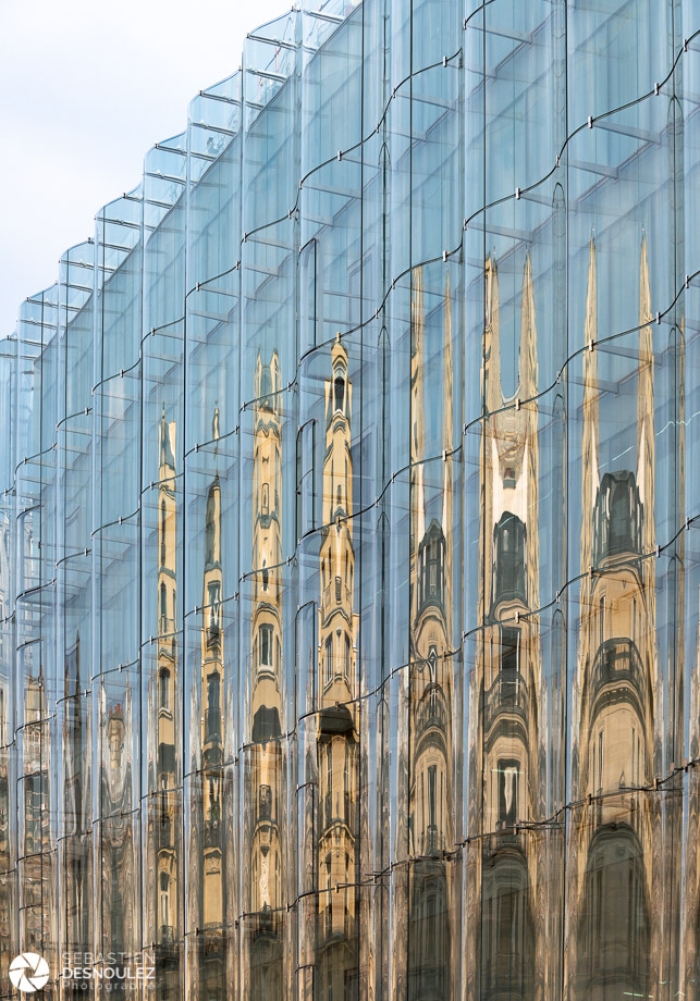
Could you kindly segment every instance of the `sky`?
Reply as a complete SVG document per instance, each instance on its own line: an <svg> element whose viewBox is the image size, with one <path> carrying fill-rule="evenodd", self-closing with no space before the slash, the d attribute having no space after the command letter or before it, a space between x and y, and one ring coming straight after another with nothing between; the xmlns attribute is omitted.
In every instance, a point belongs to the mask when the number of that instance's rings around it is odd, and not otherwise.
<svg viewBox="0 0 700 1001"><path fill-rule="evenodd" d="M197 92L232 74L239 66L246 33L291 9L291 0L119 0L0 0L0 339L13 332L20 301L54 283L63 250L94 235L94 217L101 206L139 183L144 155L152 145L185 129L188 102Z"/></svg>

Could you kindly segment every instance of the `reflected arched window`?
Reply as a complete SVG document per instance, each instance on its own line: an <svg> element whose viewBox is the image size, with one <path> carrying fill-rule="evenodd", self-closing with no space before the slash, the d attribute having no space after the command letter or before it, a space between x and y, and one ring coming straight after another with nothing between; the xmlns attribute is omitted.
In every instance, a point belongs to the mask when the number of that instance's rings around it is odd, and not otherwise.
<svg viewBox="0 0 700 1001"><path fill-rule="evenodd" d="M525 525L517 516L505 511L494 530L494 570L493 601L494 605L501 601L517 599L527 602L526 573L526 542L527 534Z"/></svg>
<svg viewBox="0 0 700 1001"><path fill-rule="evenodd" d="M578 966L578 985L583 997L594 984L625 985L624 989L638 996L647 996L649 992L650 942L650 919L644 868L644 853L638 838L633 829L624 827L599 829L589 848L583 904L579 921Z"/></svg>
<svg viewBox="0 0 700 1001"><path fill-rule="evenodd" d="M505 854L498 857L484 871L482 901L481 953L481 1001L493 998L516 998L520 1001L528 1001L533 997L532 970L534 963L534 939L531 915L528 903L528 880L527 863L521 855Z"/></svg>
<svg viewBox="0 0 700 1001"><path fill-rule="evenodd" d="M207 501L206 522L206 565L212 565L215 561L215 499L214 492L210 491Z"/></svg>
<svg viewBox="0 0 700 1001"><path fill-rule="evenodd" d="M165 501L163 500L160 507L160 562L161 566L165 566L166 560L166 529L167 511Z"/></svg>
<svg viewBox="0 0 700 1001"><path fill-rule="evenodd" d="M206 739L209 740L220 737L221 731L220 690L220 676L217 671L208 676L207 681L206 735Z"/></svg>
<svg viewBox="0 0 700 1001"><path fill-rule="evenodd" d="M325 642L324 657L324 672L326 684L333 679L333 643L332 636L328 636Z"/></svg>
<svg viewBox="0 0 700 1001"><path fill-rule="evenodd" d="M444 601L444 584L445 536L438 521L434 518L427 532L419 546L418 560L419 570L419 603L421 608L428 604L437 604L442 605Z"/></svg>
<svg viewBox="0 0 700 1001"><path fill-rule="evenodd" d="M258 644L259 666L262 668L269 668L273 667L273 630L271 624L262 624L259 629Z"/></svg>
<svg viewBox="0 0 700 1001"><path fill-rule="evenodd" d="M170 679L171 677L169 669L164 669L160 671L159 680L159 705L161 709L168 710L170 709Z"/></svg>
<svg viewBox="0 0 700 1001"><path fill-rule="evenodd" d="M161 873L160 878L160 911L162 931L161 932L162 936L167 937L171 929L170 924L170 910L169 889L170 881L167 873Z"/></svg>
<svg viewBox="0 0 700 1001"><path fill-rule="evenodd" d="M260 395L264 403L267 402L267 398L271 396L272 392L272 377L269 365L264 365L261 372Z"/></svg>
<svg viewBox="0 0 700 1001"><path fill-rule="evenodd" d="M597 499L595 513L596 559L624 553L639 553L641 549L641 536L643 509L634 473L629 470L612 473L606 473L602 480Z"/></svg>
<svg viewBox="0 0 700 1001"><path fill-rule="evenodd" d="M344 411L345 401L345 383L344 372L341 370L337 370L334 379L334 411Z"/></svg>

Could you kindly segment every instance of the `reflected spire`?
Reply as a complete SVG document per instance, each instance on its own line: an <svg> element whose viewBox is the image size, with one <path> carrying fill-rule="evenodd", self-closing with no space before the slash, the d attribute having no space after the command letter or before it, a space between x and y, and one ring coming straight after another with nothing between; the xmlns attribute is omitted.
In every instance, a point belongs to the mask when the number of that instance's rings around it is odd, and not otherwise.
<svg viewBox="0 0 700 1001"><path fill-rule="evenodd" d="M522 435L526 445L522 462L525 475L527 500L523 514L523 520L528 526L526 563L528 582L528 604L533 608L539 607L539 534L537 530L537 522L539 502L539 442L538 433L539 411L537 402L533 398L537 395L538 375L537 329L530 253L526 251L524 268L521 301L521 321L519 371L519 396L525 400L533 401L520 411L524 416Z"/></svg>
<svg viewBox="0 0 700 1001"><path fill-rule="evenodd" d="M537 336L534 296L530 253L526 251L522 286L521 307L521 326L519 368L519 394L522 399L529 399L536 395L538 379Z"/></svg>

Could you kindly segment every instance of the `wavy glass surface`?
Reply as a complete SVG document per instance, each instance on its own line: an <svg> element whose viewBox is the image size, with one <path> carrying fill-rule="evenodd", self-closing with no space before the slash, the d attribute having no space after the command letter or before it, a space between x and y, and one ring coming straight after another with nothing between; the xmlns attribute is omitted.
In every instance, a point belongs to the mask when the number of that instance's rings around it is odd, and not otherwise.
<svg viewBox="0 0 700 1001"><path fill-rule="evenodd" d="M192 100L186 130L147 152L141 185L98 211L94 239L63 254L56 285L24 301L15 332L0 343L0 807L0 998L14 997L8 965L22 951L45 956L52 972L42 996L57 1001L77 996L67 964L92 970L79 996L104 997L100 970L154 964L155 982L112 978L110 996L191 1001L608 1001L632 997L700 999L700 147L700 11L693 0L304 0L300 7L248 35L240 71Z"/></svg>

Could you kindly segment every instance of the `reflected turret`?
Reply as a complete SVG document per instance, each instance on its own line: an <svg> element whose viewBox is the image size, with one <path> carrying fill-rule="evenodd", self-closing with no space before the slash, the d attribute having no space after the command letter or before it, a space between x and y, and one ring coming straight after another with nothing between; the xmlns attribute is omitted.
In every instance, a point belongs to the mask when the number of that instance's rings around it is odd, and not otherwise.
<svg viewBox="0 0 700 1001"><path fill-rule="evenodd" d="M250 817L246 824L250 855L247 909L252 919L249 935L250 976L246 978L246 997L252 1000L283 997L283 921L281 813L283 807L282 696L282 496L282 447L281 374L279 357L275 349L266 364L258 352L255 378L252 565L254 569L251 644L248 683L252 692L249 723L250 767L247 779Z"/></svg>
<svg viewBox="0 0 700 1001"><path fill-rule="evenodd" d="M522 281L518 383L514 398L507 398L502 391L500 367L501 338L498 270L493 257L485 264L485 319L482 388L486 411L481 466L481 485L484 526L481 547L481 592L479 602L485 626L478 654L482 707L482 772L481 999L501 998L506 985L510 996L521 1001L536 997L542 973L534 963L539 952L534 933L535 892L538 861L522 826L538 817L538 701L541 674L539 620L539 477L537 329L530 257L526 253Z"/></svg>
<svg viewBox="0 0 700 1001"><path fill-rule="evenodd" d="M177 620L177 519L176 472L176 423L167 421L163 405L159 434L159 475L157 501L158 532L157 619L157 653L156 676L151 688L152 718L156 719L155 781L151 784L155 795L155 806L151 808L149 838L155 853L155 893L154 897L157 971L157 989L160 997L170 997L178 982L179 896L179 861L178 857L179 797L177 792L176 709L178 669Z"/></svg>
<svg viewBox="0 0 700 1001"><path fill-rule="evenodd" d="M408 891L408 998L413 1001L429 998L451 998L454 891L443 853L452 850L454 841L452 772L453 654L451 640L453 603L452 546L452 329L449 281L435 316L428 317L424 298L422 269L414 272L411 318L411 458L410 511L411 515L409 737L409 856L418 857L410 872ZM438 425L432 430L436 440L429 442L425 387L432 338L442 359L440 381L443 388L441 432Z"/></svg>
<svg viewBox="0 0 700 1001"><path fill-rule="evenodd" d="M322 480L323 486L320 579L321 591L318 615L319 648L317 689L319 693L317 743L318 800L321 813L317 829L318 886L319 890L317 945L320 994L329 1001L340 1001L357 996L358 971L358 899L356 879L359 825L358 800L359 735L358 731L356 642L357 618L354 609L355 556L353 534L352 384L349 378L347 352L338 335L331 352L331 373L324 383L324 413L325 441Z"/></svg>
<svg viewBox="0 0 700 1001"><path fill-rule="evenodd" d="M609 469L601 476L599 421L606 401L599 382L599 366L608 359L597 343L596 298L596 246L591 239L586 303L583 414L583 482L581 546L581 621L576 683L578 771L574 773L574 799L591 804L576 815L575 840L577 903L576 963L572 997L586 999L650 992L650 930L651 872L644 848L651 843L652 823L648 795L634 791L648 787L653 773L654 666L655 662L654 499L653 359L651 298L645 237L641 245L636 465Z"/></svg>

